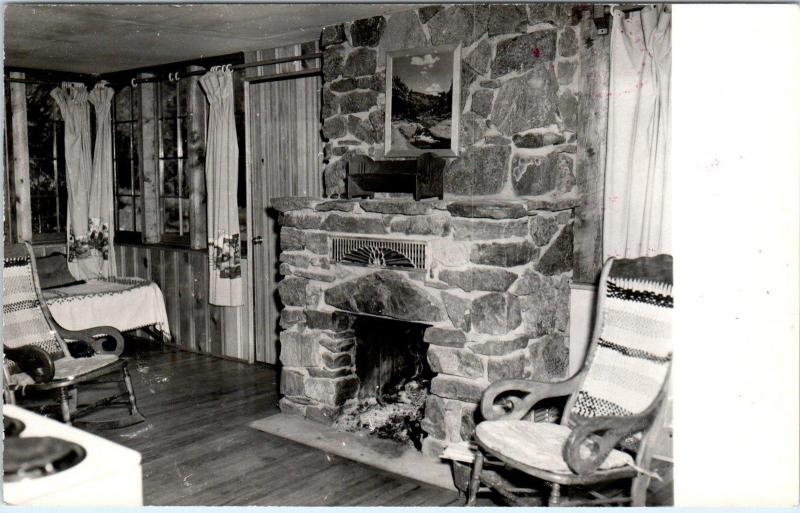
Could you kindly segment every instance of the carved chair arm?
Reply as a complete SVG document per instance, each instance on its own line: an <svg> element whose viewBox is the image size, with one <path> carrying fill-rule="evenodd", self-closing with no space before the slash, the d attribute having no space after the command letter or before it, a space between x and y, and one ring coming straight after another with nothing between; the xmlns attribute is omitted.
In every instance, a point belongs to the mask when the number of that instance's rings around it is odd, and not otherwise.
<svg viewBox="0 0 800 513"><path fill-rule="evenodd" d="M57 324L57 331L64 339L79 340L91 345L97 354L111 354L118 356L124 351L124 339L120 331L110 326L101 326L75 331L69 330ZM98 339L93 337L103 336L112 338L115 343L113 349L106 349L103 345L104 341L102 338Z"/></svg>
<svg viewBox="0 0 800 513"><path fill-rule="evenodd" d="M520 420L539 402L544 399L565 396L575 392L583 376L582 372L565 381L548 383L517 379L503 380L493 383L484 391L481 402L481 412L485 420ZM522 397L513 396L503 397L507 392L520 392L526 394Z"/></svg>
<svg viewBox="0 0 800 513"><path fill-rule="evenodd" d="M584 475L596 471L610 453L621 440L633 434L644 430L651 425L656 415L658 405L661 401L660 397L644 412L638 415L619 417L597 417L581 419L573 429L563 448L563 456L570 469L577 474Z"/></svg>
<svg viewBox="0 0 800 513"><path fill-rule="evenodd" d="M4 350L6 358L16 363L19 368L33 379L37 383L45 383L52 380L55 372L55 366L52 357L43 349L34 345L30 345L19 348L10 348L4 345Z"/></svg>

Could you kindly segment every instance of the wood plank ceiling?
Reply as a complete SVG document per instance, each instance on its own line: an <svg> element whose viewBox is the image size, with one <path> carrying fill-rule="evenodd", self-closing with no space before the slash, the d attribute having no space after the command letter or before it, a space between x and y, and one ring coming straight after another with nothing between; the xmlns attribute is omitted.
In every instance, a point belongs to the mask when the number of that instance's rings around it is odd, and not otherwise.
<svg viewBox="0 0 800 513"><path fill-rule="evenodd" d="M5 66L87 73L103 73L244 51L251 51L316 40L322 27L329 24L411 9L415 5L401 4L365 4L206 4L184 5L145 4L91 5L59 5L9 4L5 6L4 28Z"/></svg>

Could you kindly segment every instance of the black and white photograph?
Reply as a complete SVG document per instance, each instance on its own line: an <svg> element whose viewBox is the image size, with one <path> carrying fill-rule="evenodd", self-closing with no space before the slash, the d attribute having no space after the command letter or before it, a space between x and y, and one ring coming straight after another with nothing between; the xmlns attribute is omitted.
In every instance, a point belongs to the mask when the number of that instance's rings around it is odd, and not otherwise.
<svg viewBox="0 0 800 513"><path fill-rule="evenodd" d="M415 156L425 152L431 152L439 155L456 156L458 141L460 60L460 46L450 46L426 48L388 53L386 66L387 86L387 124L386 135L387 147L386 156Z"/></svg>
<svg viewBox="0 0 800 513"><path fill-rule="evenodd" d="M553 2L429 4L375 3L77 3L3 3L3 138L2 503L30 508L255 507L796 507L800 499L800 345L800 253L800 9L795 5L709 5Z"/></svg>

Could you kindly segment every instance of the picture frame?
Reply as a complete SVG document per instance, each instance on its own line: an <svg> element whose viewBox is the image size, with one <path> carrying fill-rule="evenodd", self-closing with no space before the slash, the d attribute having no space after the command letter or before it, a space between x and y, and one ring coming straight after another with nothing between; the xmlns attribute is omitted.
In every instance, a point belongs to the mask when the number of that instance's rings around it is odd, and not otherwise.
<svg viewBox="0 0 800 513"><path fill-rule="evenodd" d="M440 157L458 157L459 145L461 57L461 43L400 50L386 53L386 103L384 156L388 158L401 157L415 157L424 153L432 153Z"/></svg>

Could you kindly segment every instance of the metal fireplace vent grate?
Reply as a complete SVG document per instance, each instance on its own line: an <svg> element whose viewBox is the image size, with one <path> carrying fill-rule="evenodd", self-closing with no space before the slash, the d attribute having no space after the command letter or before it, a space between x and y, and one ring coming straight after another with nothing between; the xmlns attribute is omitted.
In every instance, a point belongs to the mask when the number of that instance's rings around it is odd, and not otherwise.
<svg viewBox="0 0 800 513"><path fill-rule="evenodd" d="M375 267L412 270L412 269L421 270L427 269L427 243L423 241L391 240L385 239L362 237L339 237L331 237L331 258L334 262Z"/></svg>

